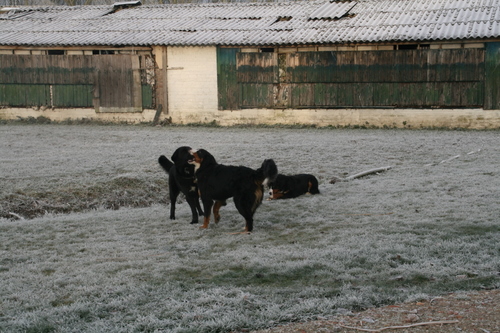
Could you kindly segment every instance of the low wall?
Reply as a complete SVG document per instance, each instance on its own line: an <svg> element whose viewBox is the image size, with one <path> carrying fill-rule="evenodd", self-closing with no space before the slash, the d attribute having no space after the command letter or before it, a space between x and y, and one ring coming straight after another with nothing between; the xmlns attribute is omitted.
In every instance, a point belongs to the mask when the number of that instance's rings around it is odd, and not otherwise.
<svg viewBox="0 0 500 333"><path fill-rule="evenodd" d="M241 125L274 125L278 124L289 125L312 125L320 127L332 126L337 127L378 127L401 128L455 128L478 129L500 129L500 110L464 109L320 109L294 109L275 110L265 109L246 109L234 111L215 111L199 112L179 111L161 115L160 121L167 119L174 124L213 123L224 126ZM145 123L153 122L156 111L151 109L133 113L96 113L94 109L45 109L19 108L2 108L0 112L0 120L15 120L21 118L32 118L44 117L56 121L88 119L109 122Z"/></svg>
<svg viewBox="0 0 500 333"><path fill-rule="evenodd" d="M96 113L94 108L83 108L61 109L28 108L27 108L4 108L0 110L0 120L12 120L43 117L47 118L53 121L80 120L94 120L106 122L127 123L135 123L152 122L156 112L155 110L145 110L141 112L116 112L104 113L102 112Z"/></svg>
<svg viewBox="0 0 500 333"><path fill-rule="evenodd" d="M242 124L253 124L272 125L276 124L295 125L314 125L320 127L332 126L337 127L348 127L359 126L380 128L384 127L397 128L457 128L480 129L500 129L500 110L466 109L343 109L285 109L281 110L259 109L246 109L234 111L220 111L204 114L185 112L171 114L173 123L185 124L203 122L215 122L220 125L227 126Z"/></svg>

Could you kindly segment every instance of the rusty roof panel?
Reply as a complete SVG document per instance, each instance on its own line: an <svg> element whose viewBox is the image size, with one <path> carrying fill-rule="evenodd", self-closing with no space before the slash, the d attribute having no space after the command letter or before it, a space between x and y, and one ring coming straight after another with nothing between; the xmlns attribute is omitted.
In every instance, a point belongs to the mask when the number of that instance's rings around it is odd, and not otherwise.
<svg viewBox="0 0 500 333"><path fill-rule="evenodd" d="M327 1L324 5L320 6L310 14L309 18L314 20L315 19L339 19L346 15L357 3L353 1L340 2L334 1Z"/></svg>
<svg viewBox="0 0 500 333"><path fill-rule="evenodd" d="M60 46L99 45L121 46L126 45L281 45L352 43L399 42L486 38L500 38L500 2L491 0L369 0L334 2L322 0L298 0L289 2L267 3L209 3L158 5L140 5L115 11L113 6L62 6L25 8L0 12L0 45Z"/></svg>

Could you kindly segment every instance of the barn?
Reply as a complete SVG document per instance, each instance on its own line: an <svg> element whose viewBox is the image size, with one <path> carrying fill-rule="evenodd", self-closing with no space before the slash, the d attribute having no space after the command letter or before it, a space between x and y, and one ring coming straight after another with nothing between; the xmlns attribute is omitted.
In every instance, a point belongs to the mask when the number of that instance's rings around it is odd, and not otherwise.
<svg viewBox="0 0 500 333"><path fill-rule="evenodd" d="M0 120L43 116L54 120L81 119L128 122L167 122L177 124L206 123L225 125L246 124L286 124L290 125L425 128L462 128L485 129L500 128L500 2L487 0L362 0L342 1L320 0L297 0L280 2L204 3L144 5L139 1L125 1L105 6L0 7Z"/></svg>

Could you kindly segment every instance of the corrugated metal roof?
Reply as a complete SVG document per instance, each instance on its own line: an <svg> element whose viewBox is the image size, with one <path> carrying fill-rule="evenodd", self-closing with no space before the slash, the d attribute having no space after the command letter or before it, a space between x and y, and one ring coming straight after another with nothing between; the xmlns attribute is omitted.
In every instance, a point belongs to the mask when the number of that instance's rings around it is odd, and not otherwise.
<svg viewBox="0 0 500 333"><path fill-rule="evenodd" d="M301 1L270 3L208 3L157 5L141 5L116 11L112 6L78 6L74 7L60 6L23 8L0 13L0 45L58 46L99 45L121 46L128 45L260 45L355 43L424 41L487 38L500 38L500 0L363 0L338 2L321 0Z"/></svg>
<svg viewBox="0 0 500 333"><path fill-rule="evenodd" d="M311 19L339 19L347 14L357 3L353 1L341 2L329 1L324 4L311 13L309 17Z"/></svg>

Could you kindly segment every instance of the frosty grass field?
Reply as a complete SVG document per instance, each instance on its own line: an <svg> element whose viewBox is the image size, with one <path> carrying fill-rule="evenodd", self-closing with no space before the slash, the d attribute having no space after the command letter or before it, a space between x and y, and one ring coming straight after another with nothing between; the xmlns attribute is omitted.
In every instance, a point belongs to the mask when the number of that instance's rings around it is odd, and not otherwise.
<svg viewBox="0 0 500 333"><path fill-rule="evenodd" d="M0 202L3 206L13 198L25 197L28 205L43 201L45 193L63 192L70 188L84 200L91 188L122 178L124 184L137 181L165 199L149 207L109 209L100 206L87 211L64 214L49 213L32 219L0 218L0 332L238 332L274 326L282 323L332 317L339 313L398 302L425 299L452 291L465 291L500 287L500 131L452 131L430 130L172 127L73 125L28 125L0 124ZM312 173L319 178L321 194L280 201L264 201L255 216L254 232L250 235L231 235L245 226L231 201L221 209L222 221L204 231L190 224L190 209L180 198L175 222L168 219L166 175L156 162L160 154L170 155L181 145L208 149L221 163L259 167L264 158L274 158L281 174ZM392 165L390 170L354 180L329 184L334 177L344 178L362 171ZM108 191L127 191L115 187Z"/></svg>

